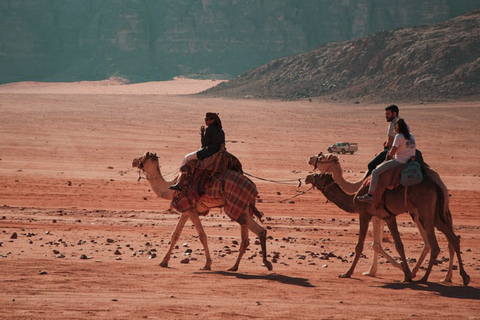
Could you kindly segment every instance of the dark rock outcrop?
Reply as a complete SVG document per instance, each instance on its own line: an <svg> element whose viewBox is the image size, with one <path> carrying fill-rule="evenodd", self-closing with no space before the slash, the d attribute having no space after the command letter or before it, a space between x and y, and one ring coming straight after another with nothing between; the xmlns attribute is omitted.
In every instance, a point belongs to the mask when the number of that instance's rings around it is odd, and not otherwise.
<svg viewBox="0 0 480 320"><path fill-rule="evenodd" d="M460 99L480 97L480 10L476 10L456 18L433 25L379 32L363 38L355 40L325 44L308 53L275 60L263 66L247 72L228 82L224 82L205 92L205 94L238 97L252 96L256 98L295 99L318 97L326 97L332 99L378 99L384 101L408 101L448 99Z"/></svg>

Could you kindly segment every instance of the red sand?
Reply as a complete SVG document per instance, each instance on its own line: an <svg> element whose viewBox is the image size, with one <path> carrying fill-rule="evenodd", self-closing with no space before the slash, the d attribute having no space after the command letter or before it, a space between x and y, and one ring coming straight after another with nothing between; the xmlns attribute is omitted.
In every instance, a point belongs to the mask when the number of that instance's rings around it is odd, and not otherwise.
<svg viewBox="0 0 480 320"><path fill-rule="evenodd" d="M400 105L401 114L407 121L427 162L440 173L451 193L451 206L456 234L460 235L465 268L473 280L467 288L463 286L457 269L452 284L439 283L446 271L447 261L435 266L427 285L402 283L402 272L382 260L376 279L363 276L371 262L370 236L352 279L341 279L337 276L349 268L358 232L358 216L344 213L315 190L293 199L294 203L283 201L309 188L255 181L263 202L257 205L271 220L264 223L269 232L268 251L271 259L277 252L278 260L272 273L262 266L259 246L252 241L237 273L224 271L234 264L241 229L217 209L202 219L213 255L213 271L199 271L205 262L202 247L190 222L186 226L168 269L157 266L166 251L178 215L167 210L170 203L155 196L145 180L138 181L138 172L130 167L132 159L148 151L158 152L163 174L174 171L185 154L199 147L199 129L206 111L219 112L227 135L227 149L241 160L246 172L269 179L303 179L311 170L307 163L309 157L337 141L359 142L360 151L354 155L339 155L347 178L357 180L362 176L368 161L381 149L387 126L381 105L297 101L229 100L180 95L198 92L219 82L179 79L171 82L124 85L114 81L69 83L21 83L0 86L0 257L0 318L13 319L249 319L435 319L439 317L454 319L478 319L480 315L480 246L478 213L480 208L480 143L477 130L480 102L436 103L420 105ZM422 248L421 237L407 214L399 217L399 227L408 257L418 257ZM438 234L441 251L438 259L448 256L445 236ZM194 250L189 264L180 263L187 248ZM331 252L347 261L335 258L320 260L320 252ZM391 237L386 232L386 247L397 257Z"/></svg>

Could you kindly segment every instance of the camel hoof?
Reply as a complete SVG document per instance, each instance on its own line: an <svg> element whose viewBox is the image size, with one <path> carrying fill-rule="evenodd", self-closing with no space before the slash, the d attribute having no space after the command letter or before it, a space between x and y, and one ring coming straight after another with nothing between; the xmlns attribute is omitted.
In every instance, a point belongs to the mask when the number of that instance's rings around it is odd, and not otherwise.
<svg viewBox="0 0 480 320"><path fill-rule="evenodd" d="M468 286L468 285L470 281L470 276L466 275L465 276L464 278L463 276L463 280L464 286Z"/></svg>
<svg viewBox="0 0 480 320"><path fill-rule="evenodd" d="M265 261L264 264L266 268L270 271L274 270L273 269L273 266L272 265L269 261Z"/></svg>
<svg viewBox="0 0 480 320"><path fill-rule="evenodd" d="M211 269L211 267L209 266L205 266L199 270L205 270L210 271Z"/></svg>
<svg viewBox="0 0 480 320"><path fill-rule="evenodd" d="M233 267L228 269L227 271L235 272L238 271L238 267L234 267L236 266Z"/></svg>
<svg viewBox="0 0 480 320"><path fill-rule="evenodd" d="M161 262L159 265L162 267L167 268L168 266L168 262Z"/></svg>
<svg viewBox="0 0 480 320"><path fill-rule="evenodd" d="M426 284L427 282L427 278L424 277L416 281L415 282L415 283L419 283Z"/></svg>
<svg viewBox="0 0 480 320"><path fill-rule="evenodd" d="M375 277L376 275L376 273L370 272L368 271L361 274L365 275L363 276Z"/></svg>
<svg viewBox="0 0 480 320"><path fill-rule="evenodd" d="M452 283L452 279L449 279L445 278L439 281L442 283Z"/></svg>
<svg viewBox="0 0 480 320"><path fill-rule="evenodd" d="M339 278L351 278L351 275L347 274L341 274L340 273Z"/></svg>

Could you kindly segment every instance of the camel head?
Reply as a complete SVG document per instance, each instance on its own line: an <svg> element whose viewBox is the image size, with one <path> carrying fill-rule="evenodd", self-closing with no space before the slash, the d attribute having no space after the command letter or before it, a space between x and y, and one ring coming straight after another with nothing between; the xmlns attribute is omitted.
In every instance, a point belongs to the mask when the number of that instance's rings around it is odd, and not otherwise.
<svg viewBox="0 0 480 320"><path fill-rule="evenodd" d="M338 162L338 157L330 153L328 154L323 154L323 152L320 152L319 154L315 156L311 156L308 162L308 164L314 167L314 170L317 169L321 171L325 171L333 164Z"/></svg>
<svg viewBox="0 0 480 320"><path fill-rule="evenodd" d="M315 187L321 191L326 190L324 189L333 183L334 183L334 180L331 173L325 172L315 174L311 174L306 177L305 182L307 184L311 184Z"/></svg>
<svg viewBox="0 0 480 320"><path fill-rule="evenodd" d="M151 161L159 163L158 162L158 157L156 153L152 153L148 151L145 154L139 157L133 159L132 163L132 167L137 167L135 168L143 169L147 163Z"/></svg>

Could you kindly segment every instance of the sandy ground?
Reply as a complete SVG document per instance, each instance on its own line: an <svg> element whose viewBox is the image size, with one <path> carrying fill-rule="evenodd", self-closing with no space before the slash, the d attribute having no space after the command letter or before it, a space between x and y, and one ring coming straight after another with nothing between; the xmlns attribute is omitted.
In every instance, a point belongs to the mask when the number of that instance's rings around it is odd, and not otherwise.
<svg viewBox="0 0 480 320"><path fill-rule="evenodd" d="M202 91L218 82L178 79L172 82L125 85L110 81L87 83L56 84L24 83L0 86L0 319L381 319L480 319L480 143L478 132L480 102L436 103L400 105L401 115L407 120L428 163L439 172L450 190L455 231L461 238L462 257L472 282L465 288L456 269L452 285L439 282L446 274L448 253L445 236L437 235L442 251L427 284L402 283L403 273L381 258L377 278L362 276L373 260L369 234L362 258L352 278L343 280L337 276L349 269L358 233L358 216L345 213L327 201L317 189L289 199L310 187L255 180L262 200L257 206L267 217L269 259L276 257L272 273L262 266L259 246L252 241L238 272L225 271L235 262L240 234L239 227L217 209L202 219L213 255L212 271L199 271L205 261L202 247L190 221L186 226L168 268L159 267L179 215L168 210L169 202L155 196L147 182L131 166L132 159L148 151L158 152L162 171L168 179L172 179L183 155L199 147L199 129L206 111L219 112L227 135L227 149L241 160L247 173L271 180L293 180L305 177L311 171L307 159L337 141L359 142L360 151L353 155L339 155L348 180L357 180L363 175L367 162L381 149L386 133L383 105L297 101L228 100L182 95ZM408 257L417 258L422 248L422 239L406 213L397 219ZM390 235L385 231L385 248L398 257Z"/></svg>

